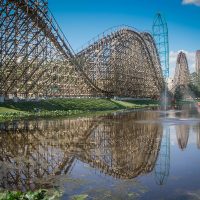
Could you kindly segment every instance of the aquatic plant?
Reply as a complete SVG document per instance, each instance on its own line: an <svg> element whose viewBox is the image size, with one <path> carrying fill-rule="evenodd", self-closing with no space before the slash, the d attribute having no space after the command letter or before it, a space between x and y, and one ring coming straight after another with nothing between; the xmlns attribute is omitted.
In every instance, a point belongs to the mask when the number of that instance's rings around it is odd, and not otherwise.
<svg viewBox="0 0 200 200"><path fill-rule="evenodd" d="M53 191L53 193L50 189L50 191L42 189L34 192L30 191L25 193L18 191L10 191L0 192L0 200L56 200L60 199L60 198L62 194L60 191Z"/></svg>

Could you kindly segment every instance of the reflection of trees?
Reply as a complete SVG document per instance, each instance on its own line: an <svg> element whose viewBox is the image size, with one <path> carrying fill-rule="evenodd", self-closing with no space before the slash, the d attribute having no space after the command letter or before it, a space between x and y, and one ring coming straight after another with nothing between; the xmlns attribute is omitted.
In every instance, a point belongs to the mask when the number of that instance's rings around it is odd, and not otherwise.
<svg viewBox="0 0 200 200"><path fill-rule="evenodd" d="M34 189L42 185L46 187L51 186L51 181L54 176L69 172L72 169L75 158L83 161L105 173L118 178L132 178L144 173L150 172L154 167L158 153L161 137L161 128L155 124L144 124L134 123L134 119L149 119L147 117L156 118L155 112L152 117L147 113L141 113L137 112L130 115L120 116L122 115L100 117L98 118L84 118L63 120L59 120L24 122L15 122L12 124L1 124L0 139L0 187L11 189Z"/></svg>
<svg viewBox="0 0 200 200"><path fill-rule="evenodd" d="M180 126L176 126L176 133L178 144L180 149L184 150L187 146L188 141L189 137L189 126L187 125L178 125Z"/></svg>

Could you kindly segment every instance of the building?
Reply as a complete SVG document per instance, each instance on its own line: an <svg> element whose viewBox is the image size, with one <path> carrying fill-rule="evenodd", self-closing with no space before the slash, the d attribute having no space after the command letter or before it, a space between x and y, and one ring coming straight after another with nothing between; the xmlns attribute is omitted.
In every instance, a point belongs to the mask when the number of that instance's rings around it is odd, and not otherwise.
<svg viewBox="0 0 200 200"><path fill-rule="evenodd" d="M200 50L197 50L196 53L196 72L199 76L200 74Z"/></svg>

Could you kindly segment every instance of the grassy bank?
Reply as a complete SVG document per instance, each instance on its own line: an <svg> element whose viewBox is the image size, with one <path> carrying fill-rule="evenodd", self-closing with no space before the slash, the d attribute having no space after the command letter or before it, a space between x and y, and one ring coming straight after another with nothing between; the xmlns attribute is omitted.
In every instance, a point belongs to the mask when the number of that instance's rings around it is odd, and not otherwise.
<svg viewBox="0 0 200 200"><path fill-rule="evenodd" d="M181 101L177 101L175 105L180 106L194 104L198 104L199 101L195 100L197 101L191 100L179 100Z"/></svg>
<svg viewBox="0 0 200 200"><path fill-rule="evenodd" d="M100 111L110 111L126 109L144 108L147 107L158 106L158 102L150 100L138 100L120 101L108 99L91 99L85 98L77 99L56 99L42 100L38 102L23 102L13 103L15 102L1 103L0 106L0 121L10 120L22 118L28 118L37 117L46 118L64 116L73 116L88 113Z"/></svg>

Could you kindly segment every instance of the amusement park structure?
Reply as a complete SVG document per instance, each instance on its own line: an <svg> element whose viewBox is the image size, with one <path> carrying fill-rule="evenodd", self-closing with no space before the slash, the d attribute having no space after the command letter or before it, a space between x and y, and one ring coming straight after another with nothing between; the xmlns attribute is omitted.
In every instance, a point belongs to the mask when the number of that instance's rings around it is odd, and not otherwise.
<svg viewBox="0 0 200 200"><path fill-rule="evenodd" d="M140 32L129 26L120 26L110 29L99 35L80 50L75 53L49 9L47 0L0 0L0 102L12 97L25 98L48 97L113 96L147 98L158 98L164 89L166 80L169 76L169 52L167 23L159 13L156 17L153 26L153 34L146 32ZM77 132L84 132L85 136L80 135L80 140L84 139L85 143L89 146L95 144L98 151L92 152L88 149L88 154L76 156L78 159L84 161L110 175L115 177L128 179L136 177L140 174L150 172L155 168L155 177L158 184L164 184L169 174L170 156L170 136L169 129L165 127L161 129L153 125L146 128L136 125L134 130L126 130L126 134L121 135L121 127L114 128L104 123L110 119L103 119L99 125L87 120L81 128L80 123L68 122L58 125L66 128L71 123ZM59 134L61 139L56 145L62 148L63 154L56 163L47 163L56 168L51 168L52 174L67 173L75 159L66 148L66 143L62 144L63 141L74 137L64 137L66 132L61 130ZM188 63L184 53L180 52L177 61L174 82L175 86L188 84L189 76ZM37 148L41 145L37 141L43 141L46 149L48 135L39 134L48 128L41 124L41 131L36 123L35 128L38 138L33 136L23 139L30 142L35 141ZM20 150L20 146L12 150L8 143L4 144L6 133L0 137L0 142L6 150L4 152L6 158L11 151ZM19 180L17 172L8 172L10 180L14 187L18 187L14 184ZM105 146L111 153L106 157L99 156L96 152L103 152ZM145 151L141 152L139 141L146 141ZM133 151L127 152L122 146L118 146L119 142ZM19 133L12 142L16 142L17 139L23 140ZM132 127L132 120L127 120L127 127ZM48 155L45 159L53 162L52 155ZM35 176L41 176L39 167ZM0 185L8 183L2 178ZM107 145L112 143L106 141L116 141L113 145ZM120 159L115 156L121 152ZM187 142L179 146L184 148ZM26 180L22 180L22 184L26 185ZM33 161L38 160L29 155ZM43 157L42 151L38 156ZM26 125L27 131L31 131ZM125 162L127 168L123 168ZM186 134L185 140L189 139ZM38 140L39 136L44 138ZM134 163L135 158L138 164ZM40 166L40 162L35 165ZM32 149L36 149L33 145Z"/></svg>
<svg viewBox="0 0 200 200"><path fill-rule="evenodd" d="M25 98L48 97L99 96L110 96L143 97L155 98L159 96L164 86L164 80L160 63L159 55L153 38L150 33L143 32L139 32L132 28L127 26L121 26L104 33L91 42L83 49L75 53L69 43L49 9L47 0L0 0L0 97L2 102L5 99L14 97Z"/></svg>
<svg viewBox="0 0 200 200"><path fill-rule="evenodd" d="M177 59L175 71L174 80L174 86L187 86L189 84L190 80L190 76L188 64L187 58L185 53L181 51L182 52L179 52Z"/></svg>
<svg viewBox="0 0 200 200"><path fill-rule="evenodd" d="M169 53L168 32L168 27L166 21L161 13L157 13L154 20L152 28L154 38L159 55L159 57L165 83L164 93L162 98L161 101L163 101L165 111L167 108L167 89L168 91L167 84L167 78L169 78ZM169 127L165 127L164 125L160 146L159 153L156 162L154 170L156 183L159 185L161 185L165 184L169 175L170 161L170 131Z"/></svg>
<svg viewBox="0 0 200 200"><path fill-rule="evenodd" d="M159 55L161 67L162 69L166 84L167 84L167 80L169 77L169 51L168 32L168 28L167 23L165 19L161 13L157 13L152 26L153 35L156 45ZM190 81L189 76L190 78L190 76L187 59L185 53L181 51L178 55L174 77L172 85L172 93L174 93L177 87L181 86L186 88ZM197 50L196 57L196 66L198 69L198 59L199 53Z"/></svg>
<svg viewBox="0 0 200 200"><path fill-rule="evenodd" d="M169 78L169 51L168 34L168 28L167 23L165 19L161 13L157 13L157 14L154 20L152 28L153 30L153 36L155 40L159 55L161 66L163 71L164 79Z"/></svg>

